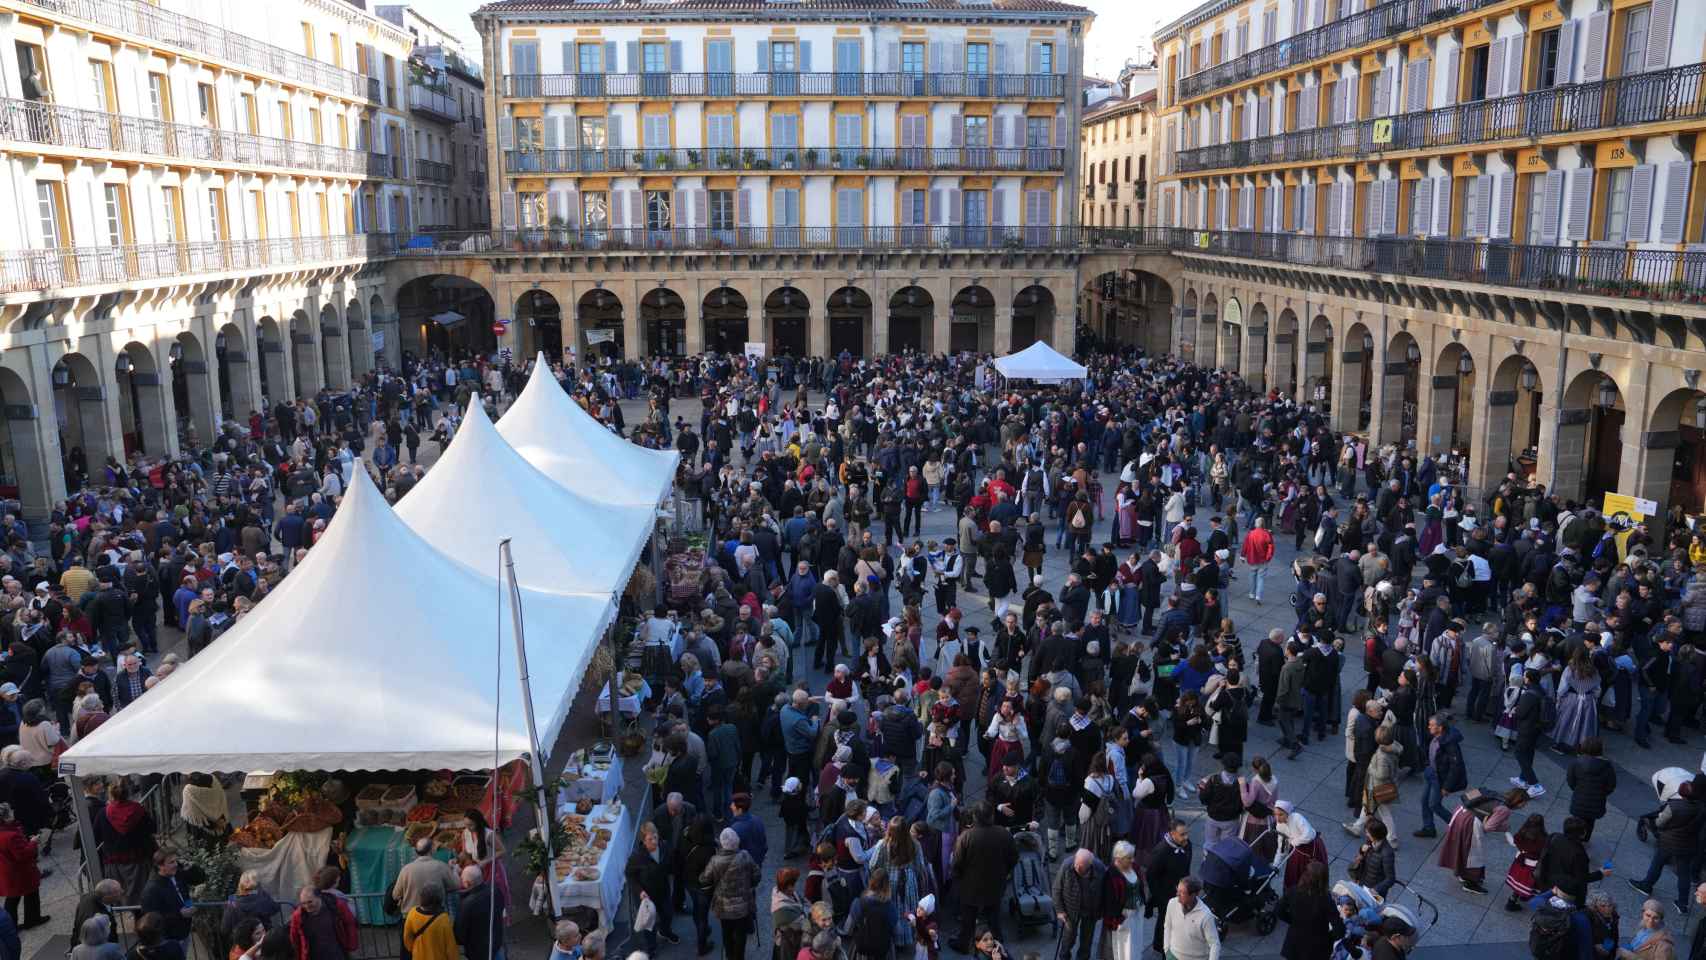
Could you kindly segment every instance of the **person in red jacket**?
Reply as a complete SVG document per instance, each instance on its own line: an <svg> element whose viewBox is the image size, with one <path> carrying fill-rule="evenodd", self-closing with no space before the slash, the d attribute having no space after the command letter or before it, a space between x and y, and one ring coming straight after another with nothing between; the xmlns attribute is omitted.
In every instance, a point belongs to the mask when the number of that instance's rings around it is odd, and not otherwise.
<svg viewBox="0 0 1706 960"><path fill-rule="evenodd" d="M1254 520L1252 527L1245 537L1240 552L1242 558L1251 568L1252 582L1249 597L1260 606L1268 566L1274 557L1275 545L1262 517Z"/></svg>
<svg viewBox="0 0 1706 960"><path fill-rule="evenodd" d="M49 919L41 913L40 889L42 877L37 862L37 845L15 818L10 804L0 803L0 895L4 900L7 913L18 921L18 929L22 931L41 925ZM20 902L24 912L19 916Z"/></svg>
<svg viewBox="0 0 1706 960"><path fill-rule="evenodd" d="M344 899L329 892L322 892L309 884L299 889L298 904L289 921L289 937L299 960L346 960L359 947L357 922L352 910Z"/></svg>

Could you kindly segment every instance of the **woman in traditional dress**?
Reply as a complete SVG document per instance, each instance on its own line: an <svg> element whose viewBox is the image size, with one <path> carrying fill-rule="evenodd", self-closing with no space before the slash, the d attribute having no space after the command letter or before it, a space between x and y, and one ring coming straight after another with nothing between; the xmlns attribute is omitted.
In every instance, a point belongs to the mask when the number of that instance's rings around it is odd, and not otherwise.
<svg viewBox="0 0 1706 960"><path fill-rule="evenodd" d="M1273 810L1279 798L1277 778L1265 756L1255 755L1251 759L1252 776L1239 778L1240 792L1245 811L1241 823L1239 836L1246 843L1254 846L1274 825ZM1257 855L1271 860L1278 839L1270 836L1262 840Z"/></svg>
<svg viewBox="0 0 1706 960"><path fill-rule="evenodd" d="M1523 909L1523 904L1535 895L1535 872L1548 841L1548 836L1543 815L1534 814L1529 816L1520 829L1508 838L1517 851L1506 875L1505 882L1511 893L1504 908L1509 912L1517 912Z"/></svg>
<svg viewBox="0 0 1706 960"><path fill-rule="evenodd" d="M1012 699L1003 699L995 716L985 732L985 737L993 740L988 763L989 780L992 784L1003 768L1004 758L1010 753L1017 753L1022 765L1030 743L1030 735L1024 716L1015 709Z"/></svg>
<svg viewBox="0 0 1706 960"><path fill-rule="evenodd" d="M1117 619L1120 626L1129 631L1135 631L1141 622L1141 609L1139 600L1140 568L1140 558L1134 552L1117 569L1115 580L1117 595Z"/></svg>
<svg viewBox="0 0 1706 960"><path fill-rule="evenodd" d="M1319 862L1325 865L1328 861L1328 852L1323 841L1304 815L1296 812L1292 801L1278 800L1274 807L1276 823L1275 829L1281 841L1275 858L1284 857L1289 851L1292 855L1286 860L1284 888L1288 890L1298 882L1309 863Z"/></svg>
<svg viewBox="0 0 1706 960"><path fill-rule="evenodd" d="M1122 482L1116 492L1115 496L1117 515L1117 530L1116 547L1126 546L1136 539L1138 530L1137 517L1137 495L1130 485Z"/></svg>
<svg viewBox="0 0 1706 960"><path fill-rule="evenodd" d="M1471 893L1486 894L1484 881L1486 870L1484 839L1486 834L1507 833L1512 813L1528 802L1527 791L1513 788L1503 797L1475 792L1473 798L1467 793L1447 826L1438 861L1440 867L1452 870L1463 889Z"/></svg>
<svg viewBox="0 0 1706 960"><path fill-rule="evenodd" d="M1552 733L1555 748L1561 752L1573 752L1586 738L1598 736L1598 703L1601 687L1600 677L1584 647L1579 647L1562 675L1557 700L1557 721Z"/></svg>
<svg viewBox="0 0 1706 960"><path fill-rule="evenodd" d="M1167 832L1171 821L1169 807L1174 798L1173 780L1166 766L1155 752L1148 752L1141 758L1131 795L1136 802L1132 838L1137 850L1146 856Z"/></svg>

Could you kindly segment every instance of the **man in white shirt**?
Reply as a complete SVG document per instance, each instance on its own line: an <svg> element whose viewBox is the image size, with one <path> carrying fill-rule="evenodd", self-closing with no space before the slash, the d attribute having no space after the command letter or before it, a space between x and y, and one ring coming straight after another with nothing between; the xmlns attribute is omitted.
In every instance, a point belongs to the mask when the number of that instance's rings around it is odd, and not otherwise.
<svg viewBox="0 0 1706 960"><path fill-rule="evenodd" d="M1220 946L1215 919L1200 898L1201 882L1193 876L1188 876L1177 883L1176 898L1167 903L1165 924L1165 954L1169 960L1219 960Z"/></svg>

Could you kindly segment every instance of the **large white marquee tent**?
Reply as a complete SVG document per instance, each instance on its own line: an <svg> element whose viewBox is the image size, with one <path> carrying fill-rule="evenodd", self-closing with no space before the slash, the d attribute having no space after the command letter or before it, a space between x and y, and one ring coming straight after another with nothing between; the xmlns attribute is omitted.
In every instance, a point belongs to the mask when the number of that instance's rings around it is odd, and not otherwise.
<svg viewBox="0 0 1706 960"><path fill-rule="evenodd" d="M1069 380L1084 379L1087 375L1087 369L1082 365L1061 354L1042 341L1038 341L1021 351L996 359L992 363L998 373L1009 379L1024 379L1045 383L1056 383Z"/></svg>

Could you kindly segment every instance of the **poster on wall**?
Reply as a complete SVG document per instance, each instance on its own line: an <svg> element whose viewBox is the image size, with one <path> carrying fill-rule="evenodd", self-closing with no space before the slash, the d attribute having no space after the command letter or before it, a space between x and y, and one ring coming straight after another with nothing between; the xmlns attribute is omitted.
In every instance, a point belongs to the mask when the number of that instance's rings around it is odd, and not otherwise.
<svg viewBox="0 0 1706 960"><path fill-rule="evenodd" d="M606 329L585 330L585 337L589 346L607 342L613 342L615 338L615 331Z"/></svg>
<svg viewBox="0 0 1706 960"><path fill-rule="evenodd" d="M763 342L753 342L749 341L744 343L744 353L746 357L755 361L764 359L766 352L766 344Z"/></svg>
<svg viewBox="0 0 1706 960"><path fill-rule="evenodd" d="M382 352L385 348L385 335L383 331L375 331L371 334L372 346L373 352Z"/></svg>

